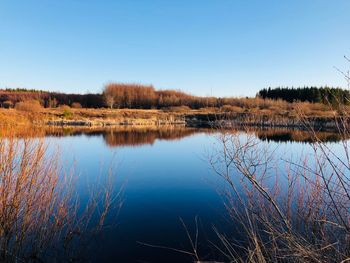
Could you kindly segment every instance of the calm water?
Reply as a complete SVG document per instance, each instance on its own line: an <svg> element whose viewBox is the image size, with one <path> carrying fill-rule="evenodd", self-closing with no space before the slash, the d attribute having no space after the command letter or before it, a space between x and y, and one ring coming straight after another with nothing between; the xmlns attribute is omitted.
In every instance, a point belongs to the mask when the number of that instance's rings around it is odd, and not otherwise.
<svg viewBox="0 0 350 263"><path fill-rule="evenodd" d="M158 130L154 129L132 130L134 129L87 131L76 132L69 130L47 133L47 137L51 147L59 146L65 164L70 165L74 162L76 171L80 176L78 183L78 188L83 200L88 194L88 185L98 184L99 176L113 163L116 176L116 188L124 184L123 205L115 222L116 226L107 229L98 237L98 241L93 244L89 256L94 262L193 262L193 258L174 251L146 246L139 243L144 243L186 250L190 250L190 244L180 220L181 217L192 234L195 230L195 217L199 218L199 225L200 245L204 256L217 253L208 243L216 239L211 227L215 226L226 233L234 235L224 208L222 194L222 181L209 168L207 157L215 142L215 134L207 130L198 130L182 128ZM298 156L306 153L312 149L307 142L308 138L299 133L293 135L286 132L274 133L267 131L261 134L256 134L260 139L274 147L278 147L278 153L282 156ZM336 140L333 135L325 135L333 145Z"/></svg>

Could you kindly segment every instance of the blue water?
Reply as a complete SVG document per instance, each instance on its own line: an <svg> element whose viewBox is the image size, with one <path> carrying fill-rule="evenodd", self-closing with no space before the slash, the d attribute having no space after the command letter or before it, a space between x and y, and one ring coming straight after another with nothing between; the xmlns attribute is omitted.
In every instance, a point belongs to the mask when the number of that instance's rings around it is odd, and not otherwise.
<svg viewBox="0 0 350 263"><path fill-rule="evenodd" d="M89 195L88 186L97 184L101 174L105 174L112 164L115 182L113 187L118 188L123 187L122 201L123 205L117 217L109 218L115 226L103 230L87 253L89 259L95 262L194 262L194 257L170 250L148 246L142 243L153 245L185 250L191 249L188 237L180 219L184 221L190 232L194 234L195 228L195 217L199 219L199 242L202 249L202 256L209 258L217 253L209 241L215 242L216 237L213 231L213 225L228 234L232 233L228 215L225 210L222 193L223 182L210 168L207 157L216 141L214 134L199 132L174 140L168 140L159 138L145 144L113 146L107 143L103 134L70 136L64 137L47 137L51 148L58 146L62 155L64 166L69 167L74 166L75 173L80 174L77 186L82 199ZM309 144L294 142L263 142L273 148L277 148L277 152L282 158L297 157L312 151Z"/></svg>

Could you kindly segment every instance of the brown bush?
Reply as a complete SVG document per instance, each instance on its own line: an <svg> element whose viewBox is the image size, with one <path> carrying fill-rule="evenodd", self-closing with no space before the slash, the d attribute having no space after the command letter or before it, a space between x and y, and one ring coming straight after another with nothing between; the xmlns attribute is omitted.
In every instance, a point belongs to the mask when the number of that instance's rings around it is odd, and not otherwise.
<svg viewBox="0 0 350 263"><path fill-rule="evenodd" d="M81 109L82 107L82 105L78 102L73 102L71 105L71 107L77 109Z"/></svg>
<svg viewBox="0 0 350 263"><path fill-rule="evenodd" d="M71 109L72 108L67 105L60 105L59 109L62 110L62 117L67 119L71 119L73 117L73 113Z"/></svg>
<svg viewBox="0 0 350 263"><path fill-rule="evenodd" d="M62 104L64 105L60 105L58 108L61 110L69 110L72 108L70 106L66 105Z"/></svg>
<svg viewBox="0 0 350 263"><path fill-rule="evenodd" d="M23 101L16 103L15 107L17 110L31 112L38 112L42 110L42 107L39 101L35 100L26 100L28 101Z"/></svg>

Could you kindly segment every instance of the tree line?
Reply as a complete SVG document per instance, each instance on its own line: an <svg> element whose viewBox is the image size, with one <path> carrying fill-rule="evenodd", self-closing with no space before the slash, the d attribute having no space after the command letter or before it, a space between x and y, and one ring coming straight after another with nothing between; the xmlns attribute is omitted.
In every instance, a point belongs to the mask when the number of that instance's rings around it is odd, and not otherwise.
<svg viewBox="0 0 350 263"><path fill-rule="evenodd" d="M313 103L319 103L335 105L344 104L350 104L350 94L349 90L345 90L340 88L326 87L319 87L321 88L313 87L300 87L296 88L280 87L274 88L268 87L270 88L265 88L259 91L257 95L258 96L264 99L271 99L275 100L280 99L290 102L299 101L303 102L305 101Z"/></svg>
<svg viewBox="0 0 350 263"><path fill-rule="evenodd" d="M7 107L12 107L17 103L22 101L31 100L39 101L42 106L48 108L54 108L62 105L66 105L70 106L79 105L84 108L101 108L105 107L112 108L157 109L173 107L187 107L192 109L196 109L208 107L215 107L219 108L226 105L238 107L246 107L248 102L247 99L233 98L206 97L196 96L177 90L157 90L151 85L115 83L110 83L105 86L102 93L90 94L70 94L37 90L13 89L0 90L0 106ZM303 102L320 103L336 105L343 104L349 104L350 96L350 91L337 88L324 87L318 88L314 87L292 88L277 87L277 88L266 88L259 91L256 97L260 99L265 99L276 100L280 99L289 102L299 101Z"/></svg>
<svg viewBox="0 0 350 263"><path fill-rule="evenodd" d="M4 90L0 90L0 105L4 107L13 107L16 103L31 100L39 101L42 106L46 108L54 108L62 105L66 105L71 106L75 104L78 104L85 108L97 108L104 107L105 103L102 94L68 94L55 92L51 92L38 90L14 89L8 89Z"/></svg>
<svg viewBox="0 0 350 263"><path fill-rule="evenodd" d="M227 104L231 104L233 101L237 102L237 99L233 98L201 97L192 95L178 90L157 90L151 85L128 84L118 83L111 83L106 85L104 89L103 94L106 104L109 108L139 108L143 109L175 107L180 106L185 106L193 109L197 109L207 107L220 107Z"/></svg>

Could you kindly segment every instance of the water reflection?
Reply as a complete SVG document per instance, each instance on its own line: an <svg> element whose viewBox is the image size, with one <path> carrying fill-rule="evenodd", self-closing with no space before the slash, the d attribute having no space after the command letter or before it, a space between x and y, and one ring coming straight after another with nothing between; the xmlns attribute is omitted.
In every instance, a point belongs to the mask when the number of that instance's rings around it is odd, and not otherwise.
<svg viewBox="0 0 350 263"><path fill-rule="evenodd" d="M259 139L264 141L273 142L298 142L311 143L315 141L315 136L320 140L324 142L338 142L343 139L341 134L333 132L317 132L314 134L308 131L295 130L287 129L264 129L255 131L254 132Z"/></svg>
<svg viewBox="0 0 350 263"><path fill-rule="evenodd" d="M182 138L187 137L200 132L211 132L207 130L199 130L194 128L176 127L169 127L167 128L145 128L141 129L129 128L105 131L102 135L107 145L112 147L121 146L137 146L149 144L149 145L153 145L156 140L168 140L166 141L174 140L178 140Z"/></svg>
<svg viewBox="0 0 350 263"><path fill-rule="evenodd" d="M182 254L172 253L166 250L152 249L142 245L138 242L191 250L185 231L179 220L179 216L187 223L190 230L194 230L193 220L197 215L201 221L202 237L200 241L203 245L209 240L215 243L216 237L212 230L213 225L220 228L223 233L230 233L231 229L226 217L226 208L222 202L220 182L208 167L207 160L203 160L206 149L212 149L214 140L207 135L218 133L216 129L192 128L173 126L151 127L136 127L124 126L117 128L73 128L53 127L11 130L7 129L0 130L1 136L10 136L14 133L17 137L47 137L52 146L59 145L65 162L76 159L76 171L83 175L77 185L80 196L88 196L90 191L85 180L91 185L99 185L98 180L101 169L101 162L108 164L116 161L121 163L117 168L119 182L128 181L123 196L124 204L116 222L118 227L109 229L103 233L103 242L98 242L98 246L94 244L88 257L94 262L193 262ZM265 142L261 144L279 145L283 142L309 142L313 140L309 132L284 129L259 129L247 131ZM275 153L286 158L285 153L293 153L297 157L310 148L307 144L295 143L285 143ZM331 142L341 140L338 135L327 132L321 132L317 134L320 138ZM232 133L242 133L242 130L230 129ZM117 152L119 159L115 160L115 152Z"/></svg>
<svg viewBox="0 0 350 263"><path fill-rule="evenodd" d="M99 127L40 127L8 129L0 129L0 136L4 137L8 136L27 137L54 137L77 136L101 136L106 144L111 147L133 146L152 145L158 140L167 140L165 141L179 140L200 133L211 134L220 132L220 129L208 128L198 128L179 126L139 126L122 126L113 128ZM265 128L251 128L246 130L240 129L235 129L225 130L234 133L245 131L244 132L253 134L261 140L269 142L297 142L312 143L315 139L316 133L317 138L325 142L338 142L344 139L350 138L343 138L339 133L326 131L317 132L314 134L308 131L284 128L267 129Z"/></svg>

